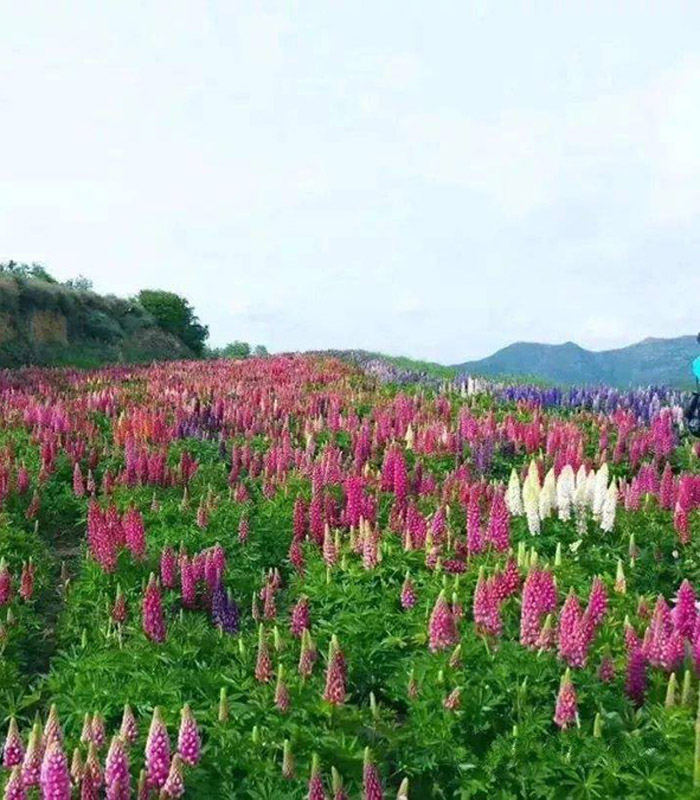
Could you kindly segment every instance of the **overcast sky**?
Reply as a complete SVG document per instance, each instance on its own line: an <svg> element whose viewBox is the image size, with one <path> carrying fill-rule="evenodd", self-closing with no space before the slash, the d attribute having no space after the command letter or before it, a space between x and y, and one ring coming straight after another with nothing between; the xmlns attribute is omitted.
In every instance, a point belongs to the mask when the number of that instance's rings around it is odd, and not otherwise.
<svg viewBox="0 0 700 800"><path fill-rule="evenodd" d="M361 347L449 362L481 357L514 340L573 341L599 350L650 336L674 336L700 327L700 2L612 2L333 0L272 3L223 0L120 2L0 0L0 259L39 261L61 279L84 273L99 291L128 295L142 288L165 288L187 295L210 330L212 344L238 339L264 343L272 350Z"/></svg>

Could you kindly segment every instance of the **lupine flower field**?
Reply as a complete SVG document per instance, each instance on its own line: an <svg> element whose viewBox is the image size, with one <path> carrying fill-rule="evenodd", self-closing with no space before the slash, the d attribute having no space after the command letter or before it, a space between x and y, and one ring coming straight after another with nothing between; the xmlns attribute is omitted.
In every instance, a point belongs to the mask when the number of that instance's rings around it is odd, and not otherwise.
<svg viewBox="0 0 700 800"><path fill-rule="evenodd" d="M699 451L683 429L679 395L665 390L549 389L469 380L452 385L404 379L374 363L370 369L324 356L280 356L242 361L193 362L84 371L27 369L0 373L0 720L3 726L1 787L5 798L308 798L692 798L700 781L700 644Z"/></svg>

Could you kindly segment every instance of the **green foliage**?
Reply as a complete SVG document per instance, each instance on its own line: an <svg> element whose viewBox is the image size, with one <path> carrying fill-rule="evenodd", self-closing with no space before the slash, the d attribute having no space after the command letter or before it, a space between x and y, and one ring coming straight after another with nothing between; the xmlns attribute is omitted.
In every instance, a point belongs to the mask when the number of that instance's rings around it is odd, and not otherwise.
<svg viewBox="0 0 700 800"><path fill-rule="evenodd" d="M155 320L160 327L178 338L197 355L201 355L204 351L205 342L208 337L208 327L201 324L189 302L184 298L172 292L157 290L142 290L138 296L138 301Z"/></svg>

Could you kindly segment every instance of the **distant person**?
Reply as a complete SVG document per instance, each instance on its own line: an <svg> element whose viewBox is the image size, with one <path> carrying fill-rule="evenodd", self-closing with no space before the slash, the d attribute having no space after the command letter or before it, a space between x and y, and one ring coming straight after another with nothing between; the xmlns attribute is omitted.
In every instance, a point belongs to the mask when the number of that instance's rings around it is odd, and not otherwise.
<svg viewBox="0 0 700 800"><path fill-rule="evenodd" d="M700 437L700 356L697 356L692 363L692 371L695 378L695 390L692 394L685 410L685 417L688 429L693 436ZM700 345L700 332L695 339Z"/></svg>

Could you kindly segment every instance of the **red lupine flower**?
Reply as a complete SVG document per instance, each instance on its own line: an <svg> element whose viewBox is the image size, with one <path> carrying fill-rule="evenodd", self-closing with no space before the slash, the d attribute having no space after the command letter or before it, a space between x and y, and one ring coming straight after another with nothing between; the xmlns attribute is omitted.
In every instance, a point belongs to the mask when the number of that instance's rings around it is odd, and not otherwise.
<svg viewBox="0 0 700 800"><path fill-rule="evenodd" d="M9 769L22 764L25 753L25 749L15 718L11 716L7 736L4 744L3 753L3 767Z"/></svg>
<svg viewBox="0 0 700 800"><path fill-rule="evenodd" d="M99 789L102 785L103 781L103 775L98 753L92 741L88 747L88 755L85 764L83 783L83 790L86 791L86 780L88 784L87 788L93 790L96 798L99 793Z"/></svg>
<svg viewBox="0 0 700 800"><path fill-rule="evenodd" d="M364 754L363 779L363 800L382 800L384 796L381 780L378 769L373 762L370 749L366 746Z"/></svg>
<svg viewBox="0 0 700 800"><path fill-rule="evenodd" d="M458 636L453 614L445 598L445 592L442 590L435 603L429 622L429 648L432 653L452 646L457 642Z"/></svg>
<svg viewBox="0 0 700 800"><path fill-rule="evenodd" d="M166 634L165 621L162 604L162 599L160 587L152 572L148 584L144 593L142 604L142 624L144 632L148 638L157 643L165 642Z"/></svg>
<svg viewBox="0 0 700 800"><path fill-rule="evenodd" d="M201 743L199 731L195 718L188 704L181 709L181 721L178 738L178 752L186 765L193 767L197 765L201 756Z"/></svg>
<svg viewBox="0 0 700 800"><path fill-rule="evenodd" d="M170 768L170 743L166 726L160 708L156 706L154 710L145 749L145 760L149 786L159 788L163 786L168 776Z"/></svg>
<svg viewBox="0 0 700 800"><path fill-rule="evenodd" d="M575 689L571 680L569 668L567 668L562 680L557 698L554 719L557 726L563 730L565 730L577 721L578 714L577 697Z"/></svg>
<svg viewBox="0 0 700 800"><path fill-rule="evenodd" d="M124 516L123 525L126 546L130 550L134 557L140 560L145 557L146 548L144 523L140 511L133 506L131 506Z"/></svg>
<svg viewBox="0 0 700 800"><path fill-rule="evenodd" d="M333 634L329 648L325 687L323 698L333 705L341 705L345 702L346 694L346 675L345 660L337 639Z"/></svg>

